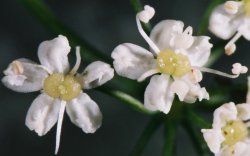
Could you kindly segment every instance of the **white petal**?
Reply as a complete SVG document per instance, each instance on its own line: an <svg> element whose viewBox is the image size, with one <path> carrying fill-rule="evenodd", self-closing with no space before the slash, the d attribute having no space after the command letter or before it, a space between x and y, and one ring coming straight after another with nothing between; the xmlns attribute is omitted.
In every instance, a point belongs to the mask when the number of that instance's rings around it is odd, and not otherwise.
<svg viewBox="0 0 250 156"><path fill-rule="evenodd" d="M250 40L250 19L248 18L243 18L241 21L241 23L238 28L238 31L243 35L245 39Z"/></svg>
<svg viewBox="0 0 250 156"><path fill-rule="evenodd" d="M144 96L144 103L146 108L153 111L157 111L158 110L164 112L166 115L170 110L174 97L174 93L171 91L170 86L172 82L171 78L168 76L164 74L160 75L156 75L152 77L149 84L146 89Z"/></svg>
<svg viewBox="0 0 250 156"><path fill-rule="evenodd" d="M32 62L26 59L19 59L14 61L13 61L4 72L5 75L2 80L3 84L10 89L11 89L18 92L31 92L41 90L43 83L44 80L48 75L47 71L43 69L43 67Z"/></svg>
<svg viewBox="0 0 250 156"><path fill-rule="evenodd" d="M141 47L130 43L123 43L125 44L121 44L114 49L111 56L114 60L113 64L116 71L119 75L132 79L137 79L144 73L149 70L156 68L156 62L152 53Z"/></svg>
<svg viewBox="0 0 250 156"><path fill-rule="evenodd" d="M240 119L245 121L250 119L250 104L244 103L245 104L240 104L236 105L238 113L238 116Z"/></svg>
<svg viewBox="0 0 250 156"><path fill-rule="evenodd" d="M164 20L160 22L152 29L150 36L150 37L155 44L162 50L169 49L173 46L171 43L171 42L175 36L182 33L183 31L184 24L182 21L170 20Z"/></svg>
<svg viewBox="0 0 250 156"><path fill-rule="evenodd" d="M179 98L180 101L183 101L187 94L189 90L189 86L183 81L178 80L174 81L171 85L171 91L177 94Z"/></svg>
<svg viewBox="0 0 250 156"><path fill-rule="evenodd" d="M100 61L96 61L87 66L82 75L81 74L82 80L81 82L84 89L90 89L95 87L100 86L113 78L114 74L114 70L110 67L110 65Z"/></svg>
<svg viewBox="0 0 250 156"><path fill-rule="evenodd" d="M60 102L58 99L54 99L44 93L40 95L33 101L33 102L30 107L27 114L25 123L27 127L31 130L33 130L40 136L45 135L55 124L57 122L59 110L60 108Z"/></svg>
<svg viewBox="0 0 250 156"><path fill-rule="evenodd" d="M194 37L194 41L192 45L189 49L185 50L187 51L187 55L189 59L192 66L201 66L205 65L208 60L211 51L212 45L209 41L210 38L206 36L202 36L198 37Z"/></svg>
<svg viewBox="0 0 250 156"><path fill-rule="evenodd" d="M199 86L199 83L194 82L193 78L188 74L180 78L175 78L175 82L176 81L181 84L182 84L182 87L179 87L179 92L182 93L182 98L179 100L189 103L194 103L198 98L200 102L201 101L204 99L209 100L209 95L204 87L201 88L200 84ZM181 97L178 94L179 98Z"/></svg>
<svg viewBox="0 0 250 156"><path fill-rule="evenodd" d="M209 30L217 36L223 39L228 39L232 37L234 35L238 28L240 24L241 23L242 23L241 15L238 15L242 13L241 12L240 10L239 13L233 14L235 15L229 14L224 10L224 5L222 4L215 8L210 16L209 23Z"/></svg>
<svg viewBox="0 0 250 156"><path fill-rule="evenodd" d="M220 152L221 144L224 140L224 138L222 134L220 129L202 129L203 136L210 150L215 154L216 154Z"/></svg>
<svg viewBox="0 0 250 156"><path fill-rule="evenodd" d="M38 56L41 63L43 65L48 68L51 72L62 73L64 73L68 71L69 69L69 65L68 58L67 56L70 51L71 48L67 39L65 36L59 35L58 37L51 40L45 41L40 44L38 50Z"/></svg>
<svg viewBox="0 0 250 156"><path fill-rule="evenodd" d="M102 115L98 106L87 94L83 93L82 93L75 99L74 99L67 104L66 109L67 113L69 116L72 122L79 127L86 133L93 133L101 126L102 120Z"/></svg>
<svg viewBox="0 0 250 156"><path fill-rule="evenodd" d="M213 126L212 124L213 128L220 128L225 126L227 121L236 120L237 118L237 110L235 104L232 102L224 104L215 110L214 113Z"/></svg>

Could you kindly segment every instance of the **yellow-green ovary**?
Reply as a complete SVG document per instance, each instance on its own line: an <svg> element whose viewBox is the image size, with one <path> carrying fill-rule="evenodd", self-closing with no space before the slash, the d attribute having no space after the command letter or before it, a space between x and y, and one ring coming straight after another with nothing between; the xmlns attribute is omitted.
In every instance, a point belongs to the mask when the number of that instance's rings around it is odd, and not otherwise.
<svg viewBox="0 0 250 156"><path fill-rule="evenodd" d="M243 0L243 5L247 16L250 16L250 0Z"/></svg>
<svg viewBox="0 0 250 156"><path fill-rule="evenodd" d="M79 95L81 91L81 87L80 83L76 80L74 76L70 75L66 75L57 73L51 75L45 79L43 88L45 93L54 98L60 98L63 100L68 101L73 99Z"/></svg>
<svg viewBox="0 0 250 156"><path fill-rule="evenodd" d="M243 140L247 137L248 133L248 130L245 124L241 121L231 121L229 122L222 128L222 132L224 136L225 140L224 140L223 144L231 146L231 145L235 145L238 142Z"/></svg>
<svg viewBox="0 0 250 156"><path fill-rule="evenodd" d="M191 66L188 57L182 54L178 53L178 54L170 50L166 50L160 52L157 57L157 64L159 71L165 74L171 75L176 77L180 77L185 75L186 74L191 71Z"/></svg>

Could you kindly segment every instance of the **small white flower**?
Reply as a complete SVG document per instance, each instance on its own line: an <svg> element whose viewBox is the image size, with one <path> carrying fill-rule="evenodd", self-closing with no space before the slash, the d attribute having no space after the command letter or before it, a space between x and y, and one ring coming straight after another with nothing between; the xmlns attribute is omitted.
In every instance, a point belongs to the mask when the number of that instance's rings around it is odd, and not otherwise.
<svg viewBox="0 0 250 156"><path fill-rule="evenodd" d="M76 73L80 65L81 60L79 47L76 48L77 60L75 65L71 71L69 71L69 64L67 56L71 49L68 42L67 38L61 35L58 36L58 37L52 40L42 42L39 46L38 51L38 55L41 65L39 65L27 59L18 59L12 62L4 72L5 75L2 80L3 84L7 87L15 91L22 92L32 92L41 90L42 93L34 100L28 111L26 118L26 125L30 130L34 130L40 136L44 135L57 123L56 146L55 154L57 153L59 148L61 128L65 107L67 113L74 124L82 129L86 133L93 133L101 126L102 120L102 115L98 106L87 94L82 92L82 89L90 89L101 85L112 79L114 72L112 68L108 64L98 61L92 63L84 70L82 74L78 74Z"/></svg>
<svg viewBox="0 0 250 156"><path fill-rule="evenodd" d="M241 73L241 69L234 70L238 74L230 75L224 73L203 67L208 60L212 44L209 43L209 37L205 36L192 36L193 29L189 26L184 30L184 26L183 22L174 20L164 20L156 25L151 32L150 37L143 31L140 21L148 21L153 17L154 13L153 7L145 6L143 11L138 13L136 17L137 26L139 31L151 48L152 52L134 44L128 43L121 44L114 49L111 56L114 60L113 64L116 71L119 75L132 79L135 79L141 81L152 75L150 82L146 89L144 96L144 103L146 108L153 111L159 110L167 114L170 110L174 97L175 92L181 101L184 101L190 103L194 103L198 98L200 102L203 99L209 99L209 95L205 88L200 87L199 83L202 79L201 71L213 73L232 78L236 77ZM161 75L153 75L158 73Z"/></svg>
<svg viewBox="0 0 250 156"><path fill-rule="evenodd" d="M242 36L246 39L250 41L250 0L244 0L242 1L228 1L216 7L213 11L210 17L209 26L210 31L216 35L216 36L226 40L232 37L232 38L225 47L225 52L227 55L231 55L235 52L236 48L235 42Z"/></svg>
<svg viewBox="0 0 250 156"><path fill-rule="evenodd" d="M212 129L203 129L201 130L210 150L217 156L248 156L250 152L250 137L249 133L250 121L249 123L250 117L250 77L248 77L248 90L246 103L236 105L232 102L224 104L218 108L214 112L214 117L212 127Z"/></svg>
<svg viewBox="0 0 250 156"><path fill-rule="evenodd" d="M250 151L249 147L250 145L249 129L249 124L248 122L250 118L250 104L248 103L240 104L236 105L232 102L223 105L216 109L214 113L214 118L213 122L212 129L202 129L202 131L204 138L208 145L208 146L213 153L217 156L248 156Z"/></svg>

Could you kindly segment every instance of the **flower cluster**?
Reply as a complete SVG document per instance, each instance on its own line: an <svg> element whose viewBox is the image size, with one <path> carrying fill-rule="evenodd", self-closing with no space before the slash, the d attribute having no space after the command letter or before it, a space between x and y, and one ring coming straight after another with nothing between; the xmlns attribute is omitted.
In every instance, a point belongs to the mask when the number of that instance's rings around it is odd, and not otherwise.
<svg viewBox="0 0 250 156"><path fill-rule="evenodd" d="M209 42L209 36L193 36L193 27L189 26L185 27L183 21L173 20L164 20L156 24L149 35L145 33L140 22L148 23L155 13L154 8L146 5L143 10L136 15L136 22L139 32L148 44L150 48L148 50L140 46L130 43L123 43L114 48L111 55L113 59L113 65L115 70L118 75L141 82L151 76L150 81L144 93L144 107L151 111L160 111L168 115L174 100L176 94L179 100L188 103L194 103L198 100L201 101L204 99L209 100L209 94L205 87L199 86L203 78L202 72L212 73L229 78L237 78L239 75L247 72L248 68L238 63L232 64L232 74L229 74L205 67L210 56L213 45ZM100 61L96 61L87 66L82 73L77 73L81 63L80 47L76 47L76 62L71 71L68 59L68 55L71 49L68 39L64 36L60 35L52 40L45 41L40 44L38 50L38 55L41 65L25 58L14 60L7 68L4 72L4 76L1 81L6 87L14 91L21 92L29 92L40 91L41 93L32 103L27 113L25 124L30 130L34 130L39 136L43 136L57 123L55 155L59 149L61 130L65 110L66 111L72 123L79 127L86 133L93 133L102 125L102 114L98 106L83 90L91 89L102 85L113 78L114 72L110 65ZM203 136L211 151L217 156L247 156L250 152L249 148L250 144L249 131L250 121L250 78L248 79L249 88L246 103L236 105L232 102L226 103L215 110L213 123L211 129L202 129ZM209 28L214 34L223 39L227 39L232 38L225 47L226 54L231 55L236 49L235 41L241 36L250 41L250 0L245 0L241 1L228 1L221 5L215 8L210 18Z"/></svg>

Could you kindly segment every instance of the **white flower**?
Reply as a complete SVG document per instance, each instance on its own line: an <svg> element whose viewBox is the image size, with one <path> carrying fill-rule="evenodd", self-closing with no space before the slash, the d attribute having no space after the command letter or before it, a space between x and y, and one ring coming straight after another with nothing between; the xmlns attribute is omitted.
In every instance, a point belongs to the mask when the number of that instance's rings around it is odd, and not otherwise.
<svg viewBox="0 0 250 156"><path fill-rule="evenodd" d="M250 121L249 123L250 117L250 77L248 77L248 92L247 94L246 103L236 105L232 102L224 104L218 108L214 112L214 117L212 127L212 129L203 129L201 130L210 150L217 156L248 156L250 152L250 137L249 133Z"/></svg>
<svg viewBox="0 0 250 156"><path fill-rule="evenodd" d="M82 74L78 74L76 73L80 65L81 60L79 47L76 48L77 60L75 65L71 71L69 71L69 64L67 56L71 49L68 42L67 38L61 35L58 36L58 37L52 40L42 42L39 46L38 51L38 55L41 65L39 65L27 59L18 59L12 62L4 72L5 75L2 80L3 84L7 87L15 91L22 92L32 92L41 90L41 94L34 100L28 111L26 118L26 125L30 130L34 130L40 136L44 135L57 123L56 148L55 153L57 153L59 148L61 128L65 107L67 113L74 124L82 129L86 133L93 133L101 126L102 120L102 115L98 106L86 93L82 92L82 89L90 89L101 85L108 81L113 77L114 73L113 69L108 64L98 61L92 63L84 70Z"/></svg>
<svg viewBox="0 0 250 156"><path fill-rule="evenodd" d="M241 1L228 1L216 7L213 11L210 17L209 26L210 31L216 35L216 36L221 38L224 39L228 39L234 36L228 43L225 47L225 51L227 55L231 55L235 52L236 48L235 42L242 36L246 39L250 41L250 10L250 0L245 0Z"/></svg>
<svg viewBox="0 0 250 156"><path fill-rule="evenodd" d="M212 46L209 42L209 37L205 36L192 36L192 28L190 26L183 30L184 26L183 22L174 20L165 20L157 24L151 32L150 37L143 31L140 21L148 21L153 17L154 13L153 7L145 6L145 9L137 14L136 19L137 25L140 33L150 46L152 52L134 44L126 43L119 45L114 49L111 56L114 60L113 64L116 71L119 75L132 79L137 79L138 81L142 81L149 76L153 75L147 87L144 96L144 103L146 108L153 111L159 110L167 114L170 110L174 97L175 92L181 101L184 101L190 103L194 103L198 98L200 102L203 99L209 99L209 95L205 88L200 87L199 83L202 79L201 71L209 72L229 77L236 77L241 73L246 72L241 69L245 66L238 66L234 71L237 75L230 75L210 69L202 67L207 61L210 55L210 51ZM154 75L154 74L161 73L158 75Z"/></svg>
<svg viewBox="0 0 250 156"><path fill-rule="evenodd" d="M214 113L214 118L212 126L212 129L202 129L202 131L204 138L208 145L211 151L217 156L248 156L250 151L249 147L250 145L249 129L249 124L248 122L250 118L250 105L249 103L245 103L236 105L232 102L223 105L216 109Z"/></svg>

